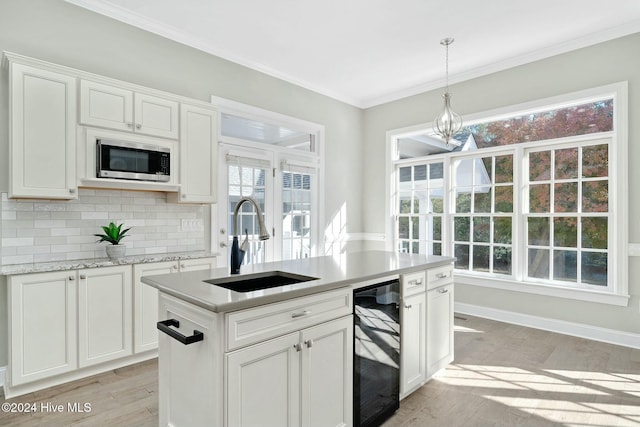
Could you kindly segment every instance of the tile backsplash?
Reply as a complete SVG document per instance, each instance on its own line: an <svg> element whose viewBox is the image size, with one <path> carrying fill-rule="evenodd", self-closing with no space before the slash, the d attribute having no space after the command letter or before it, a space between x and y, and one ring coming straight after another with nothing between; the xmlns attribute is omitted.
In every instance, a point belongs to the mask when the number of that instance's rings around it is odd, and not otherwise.
<svg viewBox="0 0 640 427"><path fill-rule="evenodd" d="M127 255L142 255L205 250L205 230L193 231L193 224L204 224L205 206L167 203L165 193L155 192L79 189L78 199L69 201L37 200L9 200L6 193L0 193L1 233L1 265L74 260L106 257L105 243L98 244L94 234L102 232L101 226L113 221L132 228L122 242L127 248ZM182 231L183 220L190 220L188 230Z"/></svg>

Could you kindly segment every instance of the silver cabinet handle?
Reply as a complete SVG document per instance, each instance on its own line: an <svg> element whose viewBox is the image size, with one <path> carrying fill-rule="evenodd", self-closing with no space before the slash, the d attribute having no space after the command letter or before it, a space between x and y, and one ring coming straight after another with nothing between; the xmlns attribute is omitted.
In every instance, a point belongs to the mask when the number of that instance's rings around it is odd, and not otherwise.
<svg viewBox="0 0 640 427"><path fill-rule="evenodd" d="M412 305L409 304L409 305L405 303L404 306L405 308L410 309L412 308Z"/></svg>
<svg viewBox="0 0 640 427"><path fill-rule="evenodd" d="M223 248L227 247L227 244L224 242L220 242L219 245L222 249Z"/></svg>
<svg viewBox="0 0 640 427"><path fill-rule="evenodd" d="M439 273L435 276L439 279L445 278L448 277L448 274L444 273Z"/></svg>
<svg viewBox="0 0 640 427"><path fill-rule="evenodd" d="M133 127L133 123L129 122L126 123L127 127L131 128Z"/></svg>
<svg viewBox="0 0 640 427"><path fill-rule="evenodd" d="M85 280L87 278L86 275L80 275L80 278L81 280Z"/></svg>
<svg viewBox="0 0 640 427"><path fill-rule="evenodd" d="M136 129L141 129L141 124L136 124L135 128L136 126Z"/></svg>
<svg viewBox="0 0 640 427"><path fill-rule="evenodd" d="M293 347L297 350L295 351L300 352L302 348L300 343L296 343L298 344L294 344Z"/></svg>
<svg viewBox="0 0 640 427"><path fill-rule="evenodd" d="M185 268L186 266L183 262L181 265L180 263L180 268Z"/></svg>
<svg viewBox="0 0 640 427"><path fill-rule="evenodd" d="M291 316L292 319L303 317L311 314L312 312L309 310L303 310L305 311L294 313L292 313Z"/></svg>
<svg viewBox="0 0 640 427"><path fill-rule="evenodd" d="M409 281L409 286L417 286L422 285L423 282L422 279L417 279Z"/></svg>
<svg viewBox="0 0 640 427"><path fill-rule="evenodd" d="M313 341L314 340L310 339L306 341L305 342L305 343L307 347L307 348L311 348L313 345Z"/></svg>
<svg viewBox="0 0 640 427"><path fill-rule="evenodd" d="M75 279L75 277L73 276L69 276L68 280L70 281L74 281Z"/></svg>
<svg viewBox="0 0 640 427"><path fill-rule="evenodd" d="M439 293L443 294L448 292L448 289L441 289L440 288Z"/></svg>
<svg viewBox="0 0 640 427"><path fill-rule="evenodd" d="M75 194L76 190L75 188L70 188L69 191L70 194Z"/></svg>

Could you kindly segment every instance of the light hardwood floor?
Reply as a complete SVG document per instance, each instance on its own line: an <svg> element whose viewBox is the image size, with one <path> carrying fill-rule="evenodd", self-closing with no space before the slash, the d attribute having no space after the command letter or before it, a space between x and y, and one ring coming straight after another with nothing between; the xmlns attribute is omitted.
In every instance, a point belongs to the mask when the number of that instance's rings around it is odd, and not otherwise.
<svg viewBox="0 0 640 427"><path fill-rule="evenodd" d="M456 427L515 427L562 426L591 427L640 426L640 351L468 316L457 316L455 337L456 359L442 374L401 402L400 410L383 427ZM7 402L46 404L91 403L91 413L60 413L10 414L0 412L0 426L157 426L157 362L150 361L13 399Z"/></svg>

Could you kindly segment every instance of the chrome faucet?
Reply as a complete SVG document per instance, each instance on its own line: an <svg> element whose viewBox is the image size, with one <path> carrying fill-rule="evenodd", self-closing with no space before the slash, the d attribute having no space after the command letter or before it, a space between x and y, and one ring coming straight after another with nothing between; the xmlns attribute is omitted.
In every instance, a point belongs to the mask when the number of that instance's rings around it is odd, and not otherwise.
<svg viewBox="0 0 640 427"><path fill-rule="evenodd" d="M244 197L238 201L234 209L233 220L233 239L231 251L231 268L230 270L231 274L239 274L241 265L245 254L247 241L243 242L242 248L239 246L238 239L237 225L238 221L237 216L242 205L246 202L252 203L256 211L259 225L259 240L266 240L270 238L269 234L264 223L262 213L256 201L252 198L248 197Z"/></svg>

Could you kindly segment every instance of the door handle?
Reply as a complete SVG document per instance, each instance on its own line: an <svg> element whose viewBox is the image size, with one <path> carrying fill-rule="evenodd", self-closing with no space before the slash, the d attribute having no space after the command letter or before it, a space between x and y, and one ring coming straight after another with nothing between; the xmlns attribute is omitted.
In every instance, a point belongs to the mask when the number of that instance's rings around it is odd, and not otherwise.
<svg viewBox="0 0 640 427"><path fill-rule="evenodd" d="M169 327L172 326L179 327L179 321L175 319L170 319L166 320L157 322L157 328L168 335L185 345L188 345L197 342L201 341L205 338L202 332L195 330L193 331L193 335L189 336L186 336L175 330Z"/></svg>

